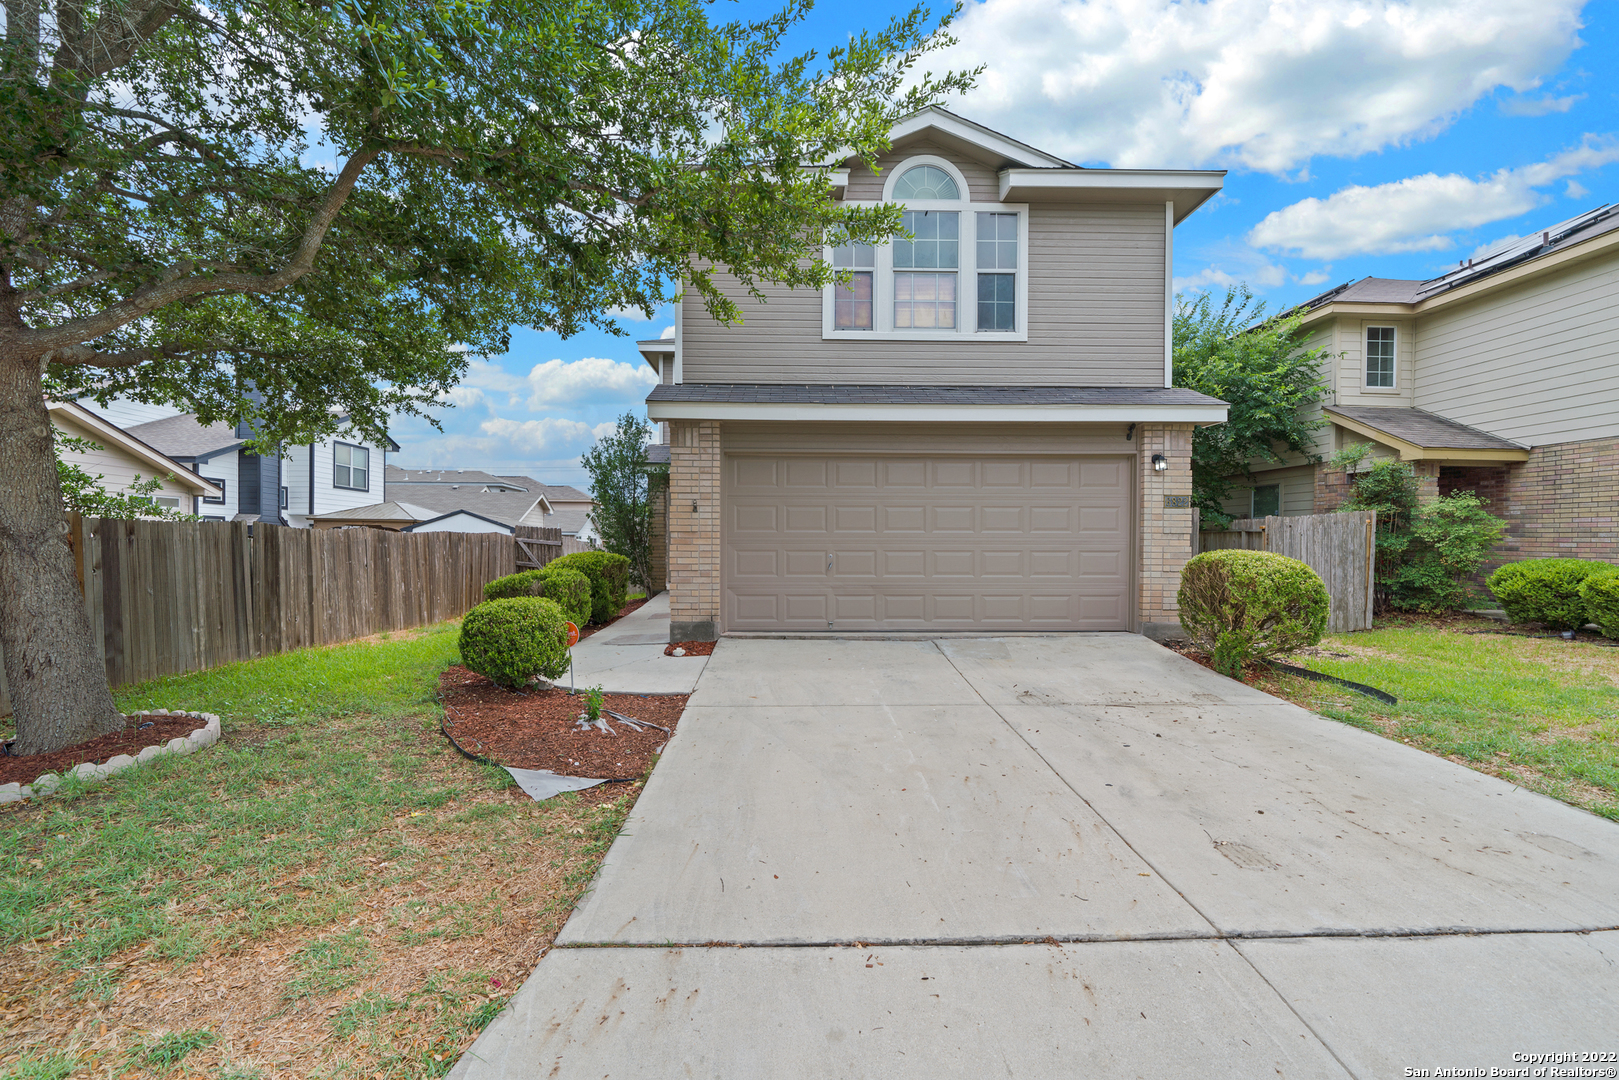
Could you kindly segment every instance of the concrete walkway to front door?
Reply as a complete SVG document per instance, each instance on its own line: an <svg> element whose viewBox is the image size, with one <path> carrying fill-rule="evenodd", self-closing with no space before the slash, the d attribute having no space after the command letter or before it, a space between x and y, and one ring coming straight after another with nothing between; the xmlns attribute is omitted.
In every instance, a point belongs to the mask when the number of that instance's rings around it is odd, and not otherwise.
<svg viewBox="0 0 1619 1080"><path fill-rule="evenodd" d="M567 1077L1395 1077L1408 1068L1514 1068L1520 1054L1619 1050L1619 826L1435 757L1328 720L1216 675L1136 635L1118 635L935 640L724 640L713 655L679 729L589 894L524 988L454 1069L455 1080Z"/></svg>

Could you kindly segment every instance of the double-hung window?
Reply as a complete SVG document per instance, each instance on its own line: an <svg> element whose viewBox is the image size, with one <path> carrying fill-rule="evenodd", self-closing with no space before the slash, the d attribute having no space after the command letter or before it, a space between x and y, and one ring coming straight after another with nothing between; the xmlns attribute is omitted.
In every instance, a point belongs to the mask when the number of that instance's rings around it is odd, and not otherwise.
<svg viewBox="0 0 1619 1080"><path fill-rule="evenodd" d="M893 242L894 288L894 328L956 328L957 273L960 260L959 211L906 211L902 216L903 227L915 239L900 239Z"/></svg>
<svg viewBox="0 0 1619 1080"><path fill-rule="evenodd" d="M1365 387L1373 389L1396 389L1396 328L1391 326L1372 326L1366 328L1365 353Z"/></svg>
<svg viewBox="0 0 1619 1080"><path fill-rule="evenodd" d="M368 450L363 447L339 442L334 444L334 458L333 481L334 487L362 490L368 490Z"/></svg>
<svg viewBox="0 0 1619 1080"><path fill-rule="evenodd" d="M923 156L897 166L882 197L901 206L901 232L886 244L866 245L846 243L829 246L826 257L839 278L826 289L823 299L823 336L927 340L952 339L959 335L992 334L1015 340L1027 340L1027 258L1028 214L1026 206L996 202L993 193L974 198L957 166L941 158Z"/></svg>
<svg viewBox="0 0 1619 1080"><path fill-rule="evenodd" d="M834 285L834 326L841 330L871 330L874 326L874 303L875 249L870 244L846 243L833 248L832 264L835 269L848 271L847 283L840 282Z"/></svg>

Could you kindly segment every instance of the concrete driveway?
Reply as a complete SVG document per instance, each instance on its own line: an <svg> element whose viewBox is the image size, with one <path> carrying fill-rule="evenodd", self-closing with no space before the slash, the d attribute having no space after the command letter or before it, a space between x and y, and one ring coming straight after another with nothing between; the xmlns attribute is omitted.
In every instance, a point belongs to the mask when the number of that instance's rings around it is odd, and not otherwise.
<svg viewBox="0 0 1619 1080"><path fill-rule="evenodd" d="M727 640L715 651L674 739L585 899L531 979L451 1073L456 1078L691 1076L714 1077L1396 1077L1418 1068L1516 1068L1522 1054L1619 1051L1619 825L1311 713L1216 675L1142 638L1126 634L931 641Z"/></svg>

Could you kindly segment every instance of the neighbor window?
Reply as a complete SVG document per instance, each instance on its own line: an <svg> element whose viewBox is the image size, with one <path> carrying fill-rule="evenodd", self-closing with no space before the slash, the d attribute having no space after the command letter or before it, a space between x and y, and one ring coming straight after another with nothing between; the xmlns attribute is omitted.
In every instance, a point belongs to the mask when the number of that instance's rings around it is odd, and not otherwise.
<svg viewBox="0 0 1619 1080"><path fill-rule="evenodd" d="M1366 331L1366 388L1395 388L1395 347L1396 331L1394 327L1368 327Z"/></svg>
<svg viewBox="0 0 1619 1080"><path fill-rule="evenodd" d="M929 165L921 165L907 170L896 183L892 197L896 201L957 201L960 197L957 186L951 176L945 170Z"/></svg>
<svg viewBox="0 0 1619 1080"><path fill-rule="evenodd" d="M1252 496L1252 506L1251 517L1256 518L1280 515L1280 484L1258 486L1253 489Z"/></svg>
<svg viewBox="0 0 1619 1080"><path fill-rule="evenodd" d="M956 270L959 265L959 213L952 211L905 211L902 216L903 226L914 238L896 240L893 245L894 275L894 327L899 328L934 328L953 329L956 325Z"/></svg>
<svg viewBox="0 0 1619 1080"><path fill-rule="evenodd" d="M203 503L214 504L223 504L226 500L226 482L221 479L211 478L205 476L201 478L218 487L220 493L218 497L214 497L205 495L201 498Z"/></svg>
<svg viewBox="0 0 1619 1080"><path fill-rule="evenodd" d="M834 285L835 328L849 330L869 330L873 328L874 301L875 249L871 244L847 243L833 248L832 265L836 269L849 271L847 284L839 283Z"/></svg>
<svg viewBox="0 0 1619 1080"><path fill-rule="evenodd" d="M180 500L178 497L166 496L156 496L151 500L155 505L161 508L171 510L179 510L180 506Z"/></svg>
<svg viewBox="0 0 1619 1080"><path fill-rule="evenodd" d="M333 486L358 490L368 490L368 450L363 447L337 442L334 446L334 463Z"/></svg>
<svg viewBox="0 0 1619 1080"><path fill-rule="evenodd" d="M281 485L279 493L279 507L283 509L288 508L288 488Z"/></svg>

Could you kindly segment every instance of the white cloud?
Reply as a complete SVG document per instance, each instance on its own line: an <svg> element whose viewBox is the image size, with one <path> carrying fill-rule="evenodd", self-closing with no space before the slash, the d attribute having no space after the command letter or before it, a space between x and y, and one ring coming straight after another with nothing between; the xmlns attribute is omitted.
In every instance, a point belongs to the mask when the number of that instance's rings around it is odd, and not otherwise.
<svg viewBox="0 0 1619 1080"><path fill-rule="evenodd" d="M1585 93L1561 97L1515 98L1502 101L1498 107L1504 115L1523 117L1536 117L1554 113L1567 113L1575 104L1586 97Z"/></svg>
<svg viewBox="0 0 1619 1080"><path fill-rule="evenodd" d="M660 335L660 340L673 340L676 335L676 327L672 325L664 328Z"/></svg>
<svg viewBox="0 0 1619 1080"><path fill-rule="evenodd" d="M553 417L534 420L518 420L495 417L480 424L480 429L488 438L483 452L492 456L507 456L521 458L552 457L588 447L597 438L591 425L579 421Z"/></svg>
<svg viewBox="0 0 1619 1080"><path fill-rule="evenodd" d="M1329 259L1351 254L1442 250L1453 245L1447 233L1521 215L1545 201L1538 189L1587 170L1619 160L1619 139L1587 136L1581 145L1541 162L1516 168L1504 168L1478 181L1458 174L1440 175L1429 173L1374 187L1350 186L1324 199L1308 198L1270 214L1249 232L1248 241L1256 247L1300 253L1307 257Z"/></svg>
<svg viewBox="0 0 1619 1080"><path fill-rule="evenodd" d="M1589 190L1581 184L1574 180L1569 180L1564 191L1565 197L1573 199L1580 199L1585 197L1590 194Z"/></svg>
<svg viewBox="0 0 1619 1080"><path fill-rule="evenodd" d="M457 385L444 392L440 399L446 403L458 408L469 408L488 405L488 400L483 390L476 387L464 385Z"/></svg>
<svg viewBox="0 0 1619 1080"><path fill-rule="evenodd" d="M1322 284L1330 280L1329 274L1323 270L1314 270L1306 273L1296 278L1297 282L1304 285L1315 285Z"/></svg>
<svg viewBox="0 0 1619 1080"><path fill-rule="evenodd" d="M642 397L657 381L657 376L648 365L587 356L571 363L556 359L535 365L527 375L528 409L541 410L611 399L622 399L627 404Z"/></svg>
<svg viewBox="0 0 1619 1080"><path fill-rule="evenodd" d="M1122 167L1176 167L1225 162L1276 173L1295 169L1315 154L1357 155L1433 135L1486 93L1503 86L1521 93L1533 89L1578 46L1580 0L1256 0L984 0L970 4L951 30L961 43L935 59L935 66L988 67L960 108L966 116L1077 161L1104 161Z"/></svg>

